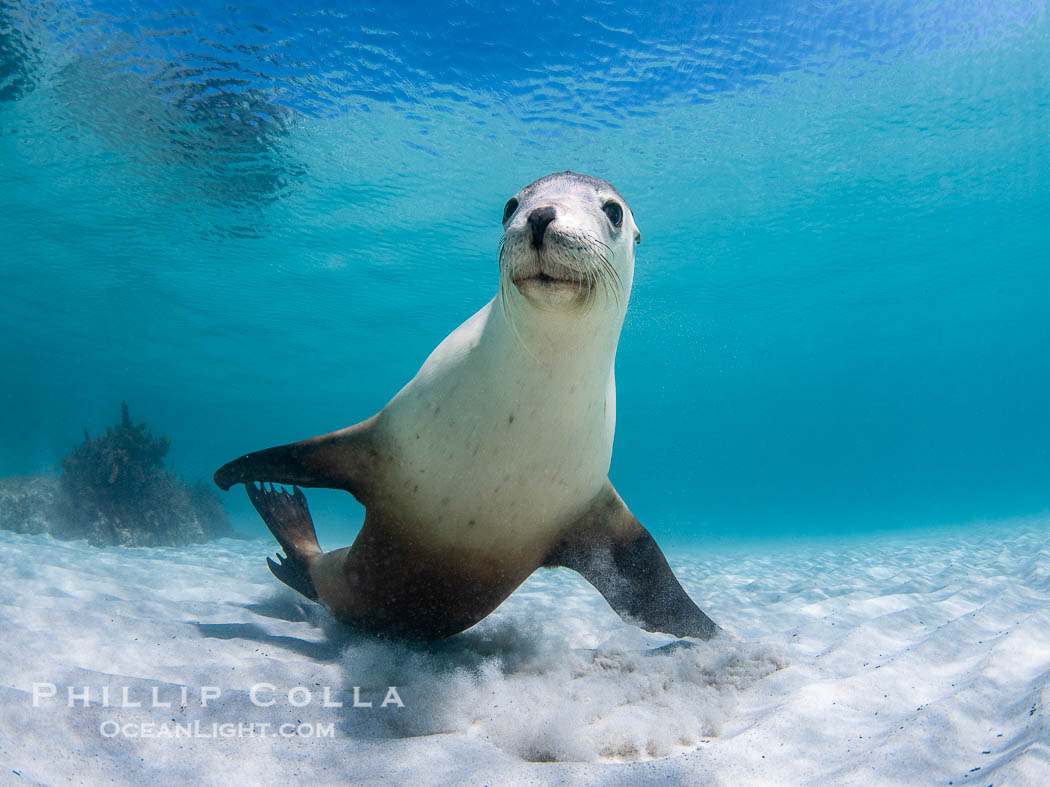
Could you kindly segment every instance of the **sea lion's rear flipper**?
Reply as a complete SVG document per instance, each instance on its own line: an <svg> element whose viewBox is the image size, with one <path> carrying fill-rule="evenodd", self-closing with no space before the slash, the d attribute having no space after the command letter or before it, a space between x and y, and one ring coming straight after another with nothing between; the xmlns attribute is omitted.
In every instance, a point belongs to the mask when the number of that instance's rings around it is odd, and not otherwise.
<svg viewBox="0 0 1050 787"><path fill-rule="evenodd" d="M358 500L365 501L375 464L375 452L372 446L371 427L375 418L345 429L294 443L247 454L222 466L214 475L214 482L225 490L237 483L245 483L266 481L279 484L341 489L351 492Z"/></svg>
<svg viewBox="0 0 1050 787"><path fill-rule="evenodd" d="M673 573L655 540L630 512L610 483L546 559L545 565L568 567L578 572L598 590L621 617L640 624L647 630L666 632L679 637L687 636L710 640L720 629L689 597Z"/></svg>
<svg viewBox="0 0 1050 787"><path fill-rule="evenodd" d="M250 482L245 485L250 500L285 552L286 557L277 553L278 563L267 557L267 563L274 576L309 599L317 601L318 595L309 573L309 562L322 554L304 494L296 487L291 494L271 487L267 492L265 485L258 485Z"/></svg>

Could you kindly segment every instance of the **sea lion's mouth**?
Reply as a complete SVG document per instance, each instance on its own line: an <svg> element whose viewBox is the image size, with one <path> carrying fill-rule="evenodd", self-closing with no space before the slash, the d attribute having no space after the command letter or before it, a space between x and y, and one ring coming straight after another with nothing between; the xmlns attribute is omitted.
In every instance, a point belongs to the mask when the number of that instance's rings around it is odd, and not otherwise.
<svg viewBox="0 0 1050 787"><path fill-rule="evenodd" d="M534 304L557 306L573 303L579 305L593 300L599 291L607 291L615 295L618 277L602 251L609 248L586 232L566 232L563 228L553 225L547 228L542 244L538 248L530 244L526 233L520 231L509 233L501 250L500 260L503 279L507 289L512 288Z"/></svg>
<svg viewBox="0 0 1050 787"><path fill-rule="evenodd" d="M550 289L570 286L575 287L579 286L583 277L575 270L537 255L537 258L528 261L511 274L511 280L519 289L525 285L537 285L546 289Z"/></svg>
<svg viewBox="0 0 1050 787"><path fill-rule="evenodd" d="M542 271L535 273L512 278L515 285L520 286L526 283L534 283L546 287L556 287L564 285L579 286L579 277L572 278L560 276L554 276Z"/></svg>

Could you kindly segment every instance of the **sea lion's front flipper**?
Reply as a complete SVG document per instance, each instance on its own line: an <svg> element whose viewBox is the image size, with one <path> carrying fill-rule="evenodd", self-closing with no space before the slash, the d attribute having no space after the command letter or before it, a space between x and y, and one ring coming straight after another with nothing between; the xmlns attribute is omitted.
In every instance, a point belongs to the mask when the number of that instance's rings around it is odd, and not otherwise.
<svg viewBox="0 0 1050 787"><path fill-rule="evenodd" d="M665 632L680 637L687 636L710 640L720 629L689 597L673 573L655 540L630 512L611 484L607 484L592 506L574 525L548 557L546 565L568 567L578 572L600 592L618 614L648 630Z"/></svg>
<svg viewBox="0 0 1050 787"><path fill-rule="evenodd" d="M345 429L294 443L247 454L222 466L214 475L214 482L223 489L228 489L235 484L261 481L306 487L320 487L342 489L350 492L363 503L368 495L369 480L373 477L376 463L376 453L373 447L371 428L374 422L374 418Z"/></svg>

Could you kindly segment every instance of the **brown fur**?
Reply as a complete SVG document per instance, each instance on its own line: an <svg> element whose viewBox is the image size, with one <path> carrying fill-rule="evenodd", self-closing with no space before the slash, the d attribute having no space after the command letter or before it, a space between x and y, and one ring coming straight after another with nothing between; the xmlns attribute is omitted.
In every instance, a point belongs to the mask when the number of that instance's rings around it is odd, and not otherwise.
<svg viewBox="0 0 1050 787"><path fill-rule="evenodd" d="M249 454L221 468L215 475L220 487L262 479L306 486L329 486L351 490L366 507L366 520L352 547L323 554L318 547L304 499L300 510L291 505L297 497L250 486L250 497L289 556L278 568L290 572L300 565L308 574L318 597L341 621L373 632L416 639L436 640L461 632L486 617L538 567L563 565L581 573L604 595L617 612L644 625L684 636L711 637L718 628L689 600L653 541L609 483L580 516L519 551L480 551L469 544L435 543L421 535L428 531L402 514L397 500L372 487L376 478L383 478L383 452L374 446L366 424L294 444ZM303 588L275 569L275 575L305 594ZM372 484L349 474L363 468Z"/></svg>

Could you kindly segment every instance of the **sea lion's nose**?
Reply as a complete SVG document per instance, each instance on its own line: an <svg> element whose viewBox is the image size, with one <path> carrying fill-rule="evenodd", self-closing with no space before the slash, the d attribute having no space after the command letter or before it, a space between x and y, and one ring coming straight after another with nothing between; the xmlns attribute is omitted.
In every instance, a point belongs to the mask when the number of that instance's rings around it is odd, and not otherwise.
<svg viewBox="0 0 1050 787"><path fill-rule="evenodd" d="M537 248L542 245L544 234L547 228L556 219L556 213L554 208L550 206L544 206L533 209L528 215L527 222L531 230L533 247Z"/></svg>

